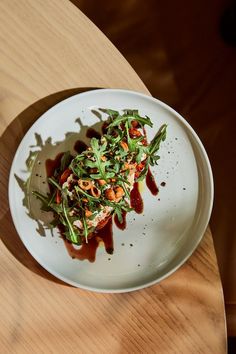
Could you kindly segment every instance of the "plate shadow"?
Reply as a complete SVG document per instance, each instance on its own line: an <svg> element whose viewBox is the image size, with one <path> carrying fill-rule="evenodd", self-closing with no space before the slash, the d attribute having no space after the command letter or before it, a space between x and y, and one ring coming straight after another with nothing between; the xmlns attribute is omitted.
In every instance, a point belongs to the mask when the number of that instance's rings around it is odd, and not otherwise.
<svg viewBox="0 0 236 354"><path fill-rule="evenodd" d="M24 246L17 233L13 223L9 208L8 193L8 182L11 165L17 148L25 134L36 120L49 109L59 102L73 95L96 89L98 88L90 88L78 88L70 89L54 93L35 102L18 115L8 126L0 138L0 173L1 177L0 182L1 210L0 208L0 236L3 243L16 259L26 267L35 273L49 280L66 286L70 286L55 277L49 273L35 260Z"/></svg>

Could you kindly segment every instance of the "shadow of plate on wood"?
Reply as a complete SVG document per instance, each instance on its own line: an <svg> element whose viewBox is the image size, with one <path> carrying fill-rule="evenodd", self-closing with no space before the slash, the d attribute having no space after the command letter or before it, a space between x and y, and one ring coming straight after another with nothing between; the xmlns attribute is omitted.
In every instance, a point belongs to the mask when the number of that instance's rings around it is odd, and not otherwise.
<svg viewBox="0 0 236 354"><path fill-rule="evenodd" d="M0 172L1 176L0 187L1 202L0 215L0 231L1 239L9 251L13 254L16 259L29 269L39 275L50 280L64 285L68 285L52 275L43 268L32 256L25 247L15 229L9 209L8 194L8 182L11 165L16 151L23 137L33 124L42 114L62 100L72 95L96 89L94 88L75 88L54 93L35 102L18 115L8 126L0 137ZM23 182L19 180L22 188L25 188L22 184ZM43 232L42 228L39 232Z"/></svg>

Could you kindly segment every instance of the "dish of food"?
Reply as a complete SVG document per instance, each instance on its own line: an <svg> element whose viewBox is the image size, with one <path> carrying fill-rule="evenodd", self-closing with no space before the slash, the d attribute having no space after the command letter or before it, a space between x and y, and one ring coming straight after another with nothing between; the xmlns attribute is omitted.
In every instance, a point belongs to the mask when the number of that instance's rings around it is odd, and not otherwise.
<svg viewBox="0 0 236 354"><path fill-rule="evenodd" d="M153 126L149 117L141 117L137 111L125 110L121 115L118 111L104 110L109 116L108 120L104 122L102 127L103 135L98 138L92 137L89 148L84 146L82 151L74 157L68 151L60 155L53 162L46 160L46 165L50 190L48 194L44 195L37 191L32 192L41 201L43 211L53 211L54 217L52 224L58 227L66 242L67 247L72 257L82 260L87 258L90 262L95 260L95 252L99 242L107 239L107 230L104 231L104 227L111 222L110 218L114 215L117 226L121 228L124 224L127 212L134 210L138 213L142 212L141 198L138 188L138 182L143 181L147 174L154 180L148 165L154 166L159 159L158 151L161 143L166 137L166 124L161 127L149 145L148 144L144 125ZM113 254L113 246L109 237L109 242L104 242L107 253ZM85 245L77 250L70 244ZM94 135L99 136L98 131ZM104 232L99 233L102 228ZM92 237L96 240L91 241Z"/></svg>
<svg viewBox="0 0 236 354"><path fill-rule="evenodd" d="M205 151L197 135L185 120L171 108L156 99L131 91L107 89L91 91L73 96L59 103L43 114L33 125L23 138L13 161L9 181L9 200L11 212L16 229L23 243L36 260L49 272L67 283L86 289L105 292L122 292L136 290L156 283L172 273L187 260L199 243L208 224L213 200L213 183L210 165Z"/></svg>

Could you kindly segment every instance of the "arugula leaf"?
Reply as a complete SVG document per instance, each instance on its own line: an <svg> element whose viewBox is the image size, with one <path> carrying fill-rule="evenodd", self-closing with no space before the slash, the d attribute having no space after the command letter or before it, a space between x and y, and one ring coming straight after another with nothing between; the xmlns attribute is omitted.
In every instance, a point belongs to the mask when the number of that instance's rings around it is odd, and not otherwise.
<svg viewBox="0 0 236 354"><path fill-rule="evenodd" d="M105 150L107 146L107 143L105 143L101 145L99 145L99 143L98 139L94 138L92 138L90 144L91 144L92 152L96 162L96 167L97 167L99 172L102 179L106 180L110 177L107 176L105 168L109 163L108 161L103 161L102 158L104 156Z"/></svg>
<svg viewBox="0 0 236 354"><path fill-rule="evenodd" d="M62 189L62 187L58 184L54 178L49 177L48 180L48 182L59 190L61 191Z"/></svg>
<svg viewBox="0 0 236 354"><path fill-rule="evenodd" d="M67 198L62 193L62 208L65 219L67 223L69 234L69 238L71 241L71 242L76 244L81 243L81 239L80 241L79 236L75 231L72 224L71 225L70 219L68 213L68 205Z"/></svg>
<svg viewBox="0 0 236 354"><path fill-rule="evenodd" d="M96 161L92 161L87 158L83 161L83 163L85 167L96 168Z"/></svg>
<svg viewBox="0 0 236 354"><path fill-rule="evenodd" d="M85 169L83 168L82 167L79 162L80 160L76 158L72 160L69 166L69 167L75 175L79 177L79 178L85 175L87 175L87 173Z"/></svg>
<svg viewBox="0 0 236 354"><path fill-rule="evenodd" d="M109 124L108 129L108 134L110 129L116 126L120 126L122 124L120 123L125 123L127 122L130 127L130 122L135 120L139 122L142 126L147 125L151 127L153 126L153 124L150 119L150 118L146 116L147 117L141 117L138 115L122 115L124 116L119 115Z"/></svg>
<svg viewBox="0 0 236 354"><path fill-rule="evenodd" d="M154 154L157 150L158 151L161 141L164 141L166 138L166 133L167 125L165 124L163 124L158 131L153 139L149 145L148 150L150 155Z"/></svg>
<svg viewBox="0 0 236 354"><path fill-rule="evenodd" d="M137 147L138 152L136 156L136 162L139 164L141 162L143 154L146 154L146 146L140 145Z"/></svg>
<svg viewBox="0 0 236 354"><path fill-rule="evenodd" d="M129 185L129 182L124 182L126 183L122 182L121 183L121 184L124 190L126 198L129 199L130 199L130 194L127 189L126 184L128 183Z"/></svg>
<svg viewBox="0 0 236 354"><path fill-rule="evenodd" d="M60 168L60 172L62 172L66 169L70 162L72 158L71 153L70 155L70 151L68 151L64 153L61 159Z"/></svg>

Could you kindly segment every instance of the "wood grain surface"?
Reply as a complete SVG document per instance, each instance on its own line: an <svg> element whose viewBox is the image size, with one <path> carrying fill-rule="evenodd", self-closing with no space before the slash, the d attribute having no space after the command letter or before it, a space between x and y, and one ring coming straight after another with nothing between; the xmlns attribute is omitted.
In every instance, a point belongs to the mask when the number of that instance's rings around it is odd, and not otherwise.
<svg viewBox="0 0 236 354"><path fill-rule="evenodd" d="M34 121L46 110L60 100L73 94L90 88L105 87L126 88L148 93L147 89L128 63L108 40L74 5L65 0L31 1L1 0L0 5L0 69L0 115L0 199L0 233L2 241L0 248L0 323L1 353L187 353L226 353L226 336L224 306L221 284L210 230L208 229L200 245L188 262L171 276L159 284L143 290L125 294L98 294L82 290L66 285L49 274L35 261L23 246L15 230L10 216L7 193L9 171L15 151L24 134Z"/></svg>

